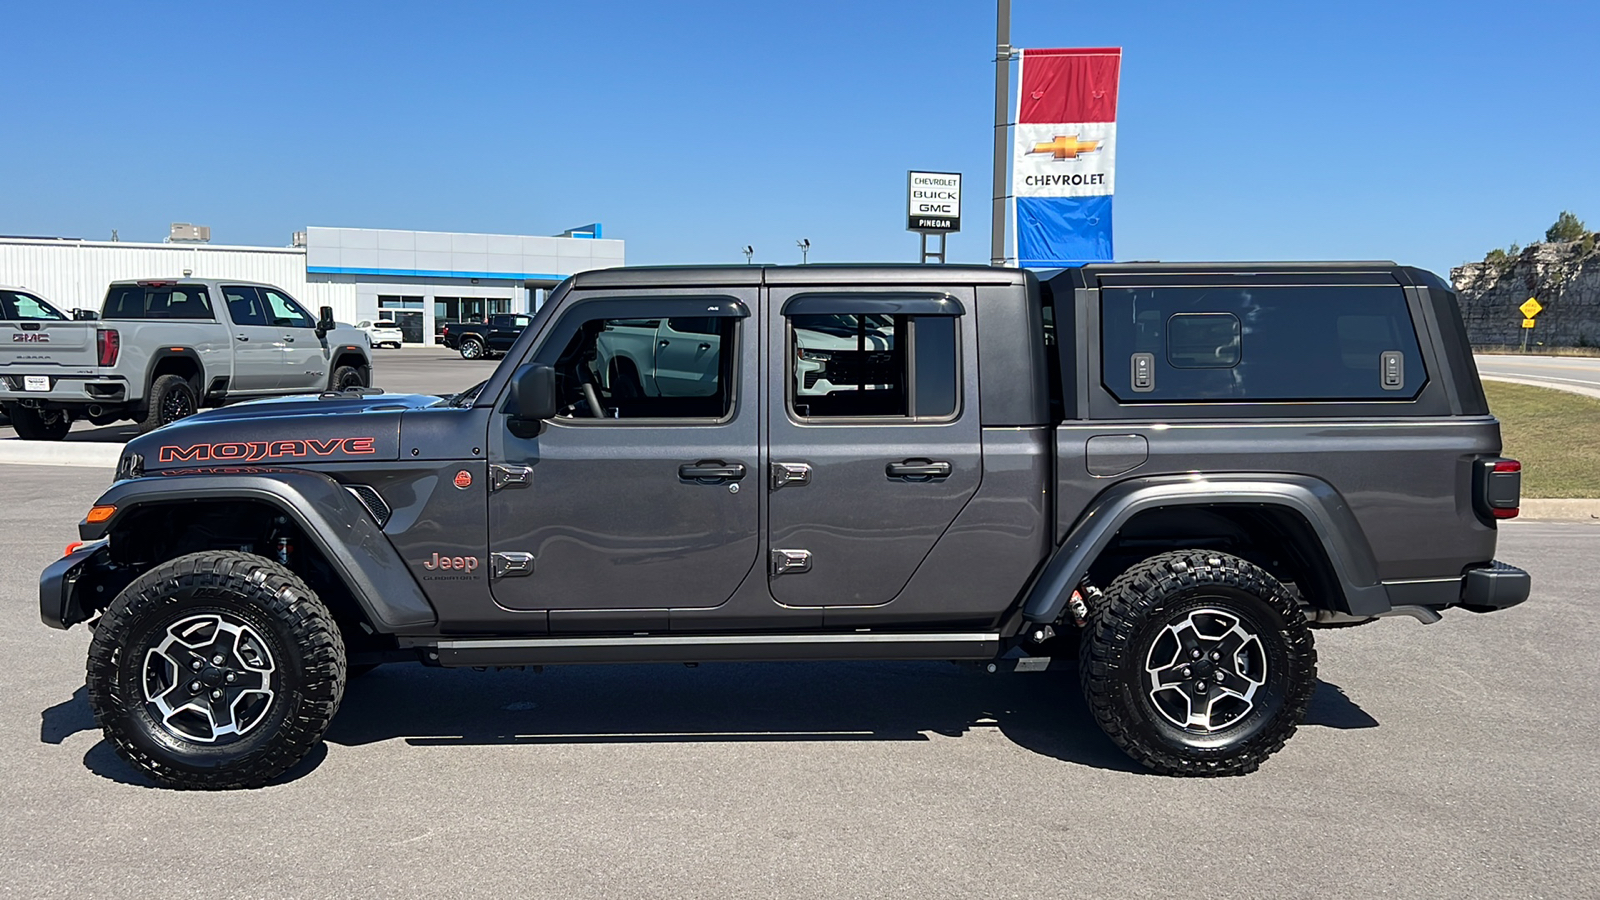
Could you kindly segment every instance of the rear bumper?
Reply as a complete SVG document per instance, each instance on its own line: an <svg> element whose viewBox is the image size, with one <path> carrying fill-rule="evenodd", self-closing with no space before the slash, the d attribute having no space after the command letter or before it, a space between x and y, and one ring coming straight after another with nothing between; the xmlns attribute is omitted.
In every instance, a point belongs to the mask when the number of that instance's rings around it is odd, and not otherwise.
<svg viewBox="0 0 1600 900"><path fill-rule="evenodd" d="M48 405L122 404L129 401L129 385L125 379L88 376L64 376L50 375L50 389L46 391L31 391L23 390L23 375L0 376L0 401L9 402L34 401Z"/></svg>
<svg viewBox="0 0 1600 900"><path fill-rule="evenodd" d="M1463 579L1459 606L1477 612L1490 612L1508 608L1520 604L1528 598L1531 590L1531 578L1526 571L1495 560L1490 566L1469 570Z"/></svg>

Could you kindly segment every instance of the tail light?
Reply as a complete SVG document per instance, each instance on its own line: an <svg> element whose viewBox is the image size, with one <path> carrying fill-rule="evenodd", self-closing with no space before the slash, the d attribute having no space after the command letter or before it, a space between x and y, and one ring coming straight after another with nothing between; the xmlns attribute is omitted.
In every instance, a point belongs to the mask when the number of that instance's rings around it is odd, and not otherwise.
<svg viewBox="0 0 1600 900"><path fill-rule="evenodd" d="M1510 519L1518 516L1520 511L1520 501L1521 463L1516 460L1500 458L1486 458L1475 461L1474 482L1474 504L1480 515L1492 520Z"/></svg>
<svg viewBox="0 0 1600 900"><path fill-rule="evenodd" d="M120 335L118 331L113 329L98 329L97 335L98 365L102 367L114 366L120 353Z"/></svg>

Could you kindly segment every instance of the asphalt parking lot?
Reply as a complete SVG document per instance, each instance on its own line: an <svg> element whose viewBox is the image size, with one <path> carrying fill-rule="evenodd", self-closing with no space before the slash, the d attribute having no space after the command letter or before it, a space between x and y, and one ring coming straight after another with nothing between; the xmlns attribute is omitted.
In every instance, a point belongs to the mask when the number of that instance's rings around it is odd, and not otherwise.
<svg viewBox="0 0 1600 900"><path fill-rule="evenodd" d="M183 793L153 788L102 743L81 688L87 631L54 632L37 621L36 575L75 534L75 523L110 478L103 470L0 466L7 551L0 559L0 856L0 894L22 897L391 897L402 891L465 897L1101 897L1592 897L1600 880L1600 669L1591 618L1600 525L1508 523L1500 556L1532 570L1536 594L1525 606L1489 617L1456 612L1434 627L1401 620L1318 634L1322 682L1302 731L1256 775L1215 781L1165 779L1138 772L1087 719L1072 674L992 675L944 664L798 664L548 668L543 674L388 667L352 683L325 746L279 784L250 793Z"/></svg>

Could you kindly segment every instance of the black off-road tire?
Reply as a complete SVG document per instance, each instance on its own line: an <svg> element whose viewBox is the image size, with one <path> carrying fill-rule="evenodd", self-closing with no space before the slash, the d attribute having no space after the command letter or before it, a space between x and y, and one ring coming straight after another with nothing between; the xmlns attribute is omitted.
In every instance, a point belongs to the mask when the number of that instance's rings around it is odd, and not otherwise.
<svg viewBox="0 0 1600 900"><path fill-rule="evenodd" d="M151 384L147 395L148 409L143 420L139 422L139 432L144 434L198 412L200 399L194 387L184 376L168 374L156 378Z"/></svg>
<svg viewBox="0 0 1600 900"><path fill-rule="evenodd" d="M185 789L232 789L265 785L302 760L320 742L342 698L346 680L345 648L332 615L311 589L288 568L259 556L232 551L209 551L179 557L148 571L119 594L96 624L88 655L87 682L90 706L106 738L122 758L163 785ZM205 680L196 702L204 706L211 688L232 690L223 680L237 670L241 683L249 676L273 692L264 702L256 690L248 699L262 711L241 733L223 736L212 713L209 733L195 740L179 726L163 723L158 705L147 696L152 689L151 650L160 659L171 659L159 650L166 641L169 654L193 651L198 667L172 665L176 683L160 695L169 697ZM245 632L258 642L271 673L240 670L231 655L224 664L211 665L225 638L219 626L213 643L206 643L204 625L182 632L197 635L200 647L169 642L170 628L212 616L244 628L231 638L241 660L249 657ZM237 705L242 701L225 696L222 702ZM232 712L236 727L244 718Z"/></svg>
<svg viewBox="0 0 1600 900"><path fill-rule="evenodd" d="M360 369L352 366L339 366L332 373L330 377L330 390L341 391L353 388L361 388L366 387L365 379Z"/></svg>
<svg viewBox="0 0 1600 900"><path fill-rule="evenodd" d="M31 408L18 405L12 407L10 421L19 438L26 440L57 441L63 439L70 430L71 424L67 413L59 410L44 412Z"/></svg>
<svg viewBox="0 0 1600 900"><path fill-rule="evenodd" d="M1092 613L1080 653L1080 680L1093 717L1113 742L1140 763L1161 775L1216 776L1250 773L1285 744L1303 720L1316 684L1316 656L1311 632L1295 599L1283 585L1262 569L1238 557L1192 549L1160 554L1135 565L1113 581ZM1199 636L1201 632L1184 624L1202 621L1218 632L1231 616L1242 633L1254 634L1257 644L1246 645L1245 665L1212 664L1208 653L1223 645L1198 642L1205 665L1194 663L1197 678L1230 678L1234 689L1244 688L1254 700L1232 720L1180 727L1170 717L1176 699L1188 704L1187 717L1194 717L1195 700L1217 695L1225 713L1248 703L1219 691L1217 682L1193 681L1157 688L1148 666L1167 666L1166 647L1177 647L1173 659L1183 659L1163 677L1186 677L1189 671L1182 633ZM1265 668L1261 685L1253 690L1238 674L1258 665ZM1203 706L1208 719L1216 704Z"/></svg>
<svg viewBox="0 0 1600 900"><path fill-rule="evenodd" d="M462 358L471 360L486 358L487 356L485 345L478 339L469 337L461 340L459 344L459 352Z"/></svg>

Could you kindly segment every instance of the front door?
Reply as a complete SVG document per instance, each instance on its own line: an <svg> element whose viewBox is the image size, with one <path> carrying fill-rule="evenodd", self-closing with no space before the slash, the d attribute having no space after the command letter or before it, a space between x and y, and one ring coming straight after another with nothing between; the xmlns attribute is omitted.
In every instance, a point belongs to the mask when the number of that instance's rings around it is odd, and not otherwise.
<svg viewBox="0 0 1600 900"><path fill-rule="evenodd" d="M579 298L547 327L528 360L555 368L563 411L535 434L518 433L506 416L497 415L490 427L490 524L494 597L502 607L519 610L604 610L718 606L727 600L754 569L762 553L759 536L762 475L758 450L760 403L754 385L759 353L748 313L755 308L755 289L729 289L682 295ZM705 316L717 330L718 354L706 362L706 377L685 388L659 382L651 340L635 340L640 323L682 315Z"/></svg>
<svg viewBox="0 0 1600 900"><path fill-rule="evenodd" d="M283 329L272 326L265 301L255 286L225 286L221 288L233 326L233 366L228 393L272 392L279 388L284 361Z"/></svg>
<svg viewBox="0 0 1600 900"><path fill-rule="evenodd" d="M330 356L325 351L323 339L318 337L315 330L316 321L295 301L278 290L262 287L261 292L267 306L267 312L273 326L279 329L284 343L283 367L280 371L279 389L287 391L323 390L328 384L328 368Z"/></svg>
<svg viewBox="0 0 1600 900"><path fill-rule="evenodd" d="M962 348L976 344L969 314L973 295L969 288L931 286L917 291L774 289L770 302L781 314L770 317L767 393L772 487L770 506L770 591L781 604L809 607L860 607L887 604L895 599L974 493L982 476L974 377L960 366Z"/></svg>

